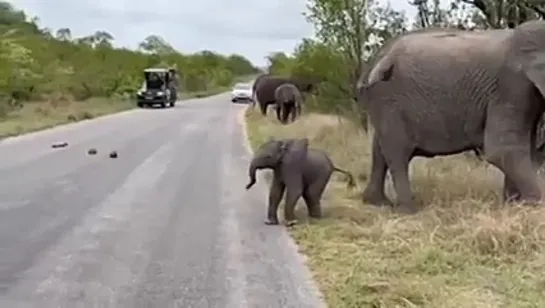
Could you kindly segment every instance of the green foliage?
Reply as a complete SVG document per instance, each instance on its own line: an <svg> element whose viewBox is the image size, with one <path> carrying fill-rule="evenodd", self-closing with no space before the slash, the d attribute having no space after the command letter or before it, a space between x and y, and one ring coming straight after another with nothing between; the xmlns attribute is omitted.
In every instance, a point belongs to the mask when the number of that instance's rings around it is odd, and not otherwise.
<svg viewBox="0 0 545 308"><path fill-rule="evenodd" d="M320 95L318 99L314 98L309 100L308 104L310 108L320 112L339 112L349 110L352 106L352 88L346 81L352 79L353 69L351 59L344 53L338 49L332 48L332 46L315 40L306 39L295 49L291 75L298 76L309 79L325 80L318 85L317 92Z"/></svg>
<svg viewBox="0 0 545 308"><path fill-rule="evenodd" d="M269 62L269 66L268 71L273 74L278 75L286 75L291 73L293 63L294 59L282 52L275 52L266 57Z"/></svg>
<svg viewBox="0 0 545 308"><path fill-rule="evenodd" d="M315 25L316 39L304 39L295 49L293 56L289 57L282 53L275 53L268 57L270 64L269 71L274 74L300 76L322 81L317 88L315 95L306 100L308 107L314 111L330 113L342 113L346 115L354 116L365 123L365 113L354 112L356 108L354 100L356 84L359 77L366 68L365 63L372 53L378 49L383 41L406 31L407 19L403 13L393 10L389 5L383 6L372 0L310 0L307 5L309 13L305 14L308 21Z"/></svg>
<svg viewBox="0 0 545 308"><path fill-rule="evenodd" d="M0 1L0 65L3 69L0 73L0 117L25 101L38 101L56 99L83 100L92 97L129 97L135 93L143 82L143 69L150 66L176 67L179 77L179 89L184 92L193 92L206 91L229 86L237 76L255 74L257 71L247 59L239 55L224 56L207 50L196 54L181 54L161 37L152 35L145 38L138 51L113 47L114 37L108 32L99 30L89 36L73 38L69 28L58 29L53 36L48 29L41 29L37 24L37 18L31 19L8 3Z"/></svg>

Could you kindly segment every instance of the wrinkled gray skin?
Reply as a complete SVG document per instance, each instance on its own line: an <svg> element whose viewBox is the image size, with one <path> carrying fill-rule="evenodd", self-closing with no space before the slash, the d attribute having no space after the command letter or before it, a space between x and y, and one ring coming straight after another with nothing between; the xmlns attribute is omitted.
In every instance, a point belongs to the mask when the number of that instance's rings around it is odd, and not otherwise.
<svg viewBox="0 0 545 308"><path fill-rule="evenodd" d="M481 149L486 160L500 169L504 174L504 199L533 202L540 200L541 194L536 175L536 127L539 117L544 110L545 72L545 21L529 21L511 30L466 31L450 30L421 31L398 38L384 46L378 55L378 59L368 74L363 75L358 83L358 101L368 109L371 122L375 128L372 150L372 166L370 180L363 194L364 201L374 204L392 204L384 195L384 183L386 171L390 170L397 195L400 211L415 212L408 174L408 165L414 156L430 157L453 154L469 150Z"/></svg>
<svg viewBox="0 0 545 308"><path fill-rule="evenodd" d="M268 106L275 104L275 91L277 87L285 83L292 83L302 92L308 93L314 88L315 82L299 78L291 77L281 77L269 75L268 76L264 76L257 82L256 80L256 86L255 95L259 104L261 112L264 116L266 115Z"/></svg>
<svg viewBox="0 0 545 308"><path fill-rule="evenodd" d="M249 176L250 180L245 189L250 189L256 182L256 171L262 169L273 169L273 179L271 183L268 204L268 214L264 224L271 225L279 224L277 213L278 206L286 190L285 205L285 223L288 227L297 223L294 211L298 199L302 196L307 206L310 218L322 218L320 200L333 171L345 174L348 178L348 186L352 188L355 184L353 177L349 172L335 167L327 154L322 151L308 148L309 144L308 138L301 139L270 139L259 147L255 153L249 167Z"/></svg>
<svg viewBox="0 0 545 308"><path fill-rule="evenodd" d="M540 116L537 126L536 137L536 156L534 160L538 168L541 168L545 162L545 113ZM478 159L484 160L482 154L482 149L475 149L474 154Z"/></svg>
<svg viewBox="0 0 545 308"><path fill-rule="evenodd" d="M288 124L288 119L291 113L291 121L294 122L297 116L300 116L302 112L303 96L299 90L294 84L290 83L286 83L277 87L275 91L275 98L277 119L284 124Z"/></svg>

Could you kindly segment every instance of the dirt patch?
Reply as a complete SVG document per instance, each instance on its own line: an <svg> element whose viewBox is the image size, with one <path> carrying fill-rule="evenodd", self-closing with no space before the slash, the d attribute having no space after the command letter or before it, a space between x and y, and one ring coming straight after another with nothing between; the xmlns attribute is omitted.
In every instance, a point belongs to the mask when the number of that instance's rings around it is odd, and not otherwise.
<svg viewBox="0 0 545 308"><path fill-rule="evenodd" d="M416 159L410 169L415 200L423 209L419 214L408 216L393 214L388 210L361 203L361 193L368 177L370 164L370 138L349 121L334 116L310 114L289 125L281 125L272 116L265 118L256 110L247 110L246 117L249 141L254 148L270 136L285 137L310 137L312 147L324 149L330 153L336 165L350 170L360 178L358 190L348 191L343 176L333 176L323 201L325 219L318 221L308 221L289 230L304 254L308 256L308 263L330 307L432 307L436 308L493 307L545 307L545 253L545 209L500 205L501 175L495 168L470 157L463 155L431 159ZM296 214L305 221L307 214L301 203ZM387 183L388 195L394 200L391 183Z"/></svg>

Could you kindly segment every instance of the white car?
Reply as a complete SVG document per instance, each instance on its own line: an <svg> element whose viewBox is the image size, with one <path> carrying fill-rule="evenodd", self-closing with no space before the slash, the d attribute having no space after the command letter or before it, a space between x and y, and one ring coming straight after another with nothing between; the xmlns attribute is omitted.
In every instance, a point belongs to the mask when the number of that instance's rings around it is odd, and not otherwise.
<svg viewBox="0 0 545 308"><path fill-rule="evenodd" d="M247 83L238 83L236 84L235 84L231 92L231 100L234 104L235 103L239 101L251 101L253 96L252 85Z"/></svg>

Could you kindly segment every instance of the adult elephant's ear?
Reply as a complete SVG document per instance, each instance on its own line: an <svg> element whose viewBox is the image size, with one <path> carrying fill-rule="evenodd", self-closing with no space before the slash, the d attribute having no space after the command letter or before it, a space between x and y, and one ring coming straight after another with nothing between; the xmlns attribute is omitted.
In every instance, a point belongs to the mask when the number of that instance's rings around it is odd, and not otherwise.
<svg viewBox="0 0 545 308"><path fill-rule="evenodd" d="M531 81L534 85L540 92L543 97L545 97L545 50L538 52L534 52L529 59L528 63L525 68L526 74Z"/></svg>
<svg viewBox="0 0 545 308"><path fill-rule="evenodd" d="M282 163L286 166L292 167L296 167L300 166L306 157L308 152L309 140L308 138L302 138L300 139L293 139L286 142L284 144L285 153L283 157Z"/></svg>
<svg viewBox="0 0 545 308"><path fill-rule="evenodd" d="M514 29L513 36L512 45L516 50L516 58L515 63L520 63L527 76L541 93L544 98L545 96L545 21L536 20L525 22Z"/></svg>

